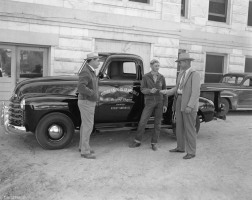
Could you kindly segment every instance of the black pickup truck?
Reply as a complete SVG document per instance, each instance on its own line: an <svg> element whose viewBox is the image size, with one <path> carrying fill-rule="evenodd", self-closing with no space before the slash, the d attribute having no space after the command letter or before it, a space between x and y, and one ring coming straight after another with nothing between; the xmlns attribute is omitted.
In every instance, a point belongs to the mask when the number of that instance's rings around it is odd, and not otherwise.
<svg viewBox="0 0 252 200"><path fill-rule="evenodd" d="M46 149L58 149L66 147L72 140L75 129L79 129L81 122L80 114L77 104L77 88L78 76L52 76L47 77L28 79L19 83L16 87L11 98L8 106L3 109L2 117L5 124L5 130L11 132L29 131L34 133L39 144ZM143 74L143 63L141 57L132 54L118 53L101 53L102 59L97 75L99 78L99 100L96 107L95 114L95 122L94 129L101 129L110 127L129 127L136 128L140 118L144 105L144 97L140 90L140 85ZM220 91L216 90L203 90L200 93L208 95L209 99L202 97L199 99L200 103L196 126L198 132L200 126L200 122L208 122L212 120L216 117L221 118L221 105L219 102ZM168 128L174 128L173 114L171 109L172 105L173 97L169 97L169 103L167 112L163 116L162 126ZM150 119L149 124L152 124L153 119Z"/></svg>

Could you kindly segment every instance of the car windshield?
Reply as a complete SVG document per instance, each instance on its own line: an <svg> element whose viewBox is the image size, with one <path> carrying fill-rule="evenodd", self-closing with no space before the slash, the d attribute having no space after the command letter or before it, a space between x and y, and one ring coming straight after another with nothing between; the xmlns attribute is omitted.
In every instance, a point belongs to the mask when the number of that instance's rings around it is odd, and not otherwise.
<svg viewBox="0 0 252 200"><path fill-rule="evenodd" d="M240 84L243 79L243 77L239 76L224 76L221 82L224 83L226 83L236 85Z"/></svg>

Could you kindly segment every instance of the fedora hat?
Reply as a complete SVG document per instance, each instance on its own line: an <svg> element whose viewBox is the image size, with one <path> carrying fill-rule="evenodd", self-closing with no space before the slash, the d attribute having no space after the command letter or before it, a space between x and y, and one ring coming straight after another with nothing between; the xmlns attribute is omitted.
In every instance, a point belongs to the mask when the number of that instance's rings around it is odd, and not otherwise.
<svg viewBox="0 0 252 200"><path fill-rule="evenodd" d="M84 60L90 60L102 57L97 54L99 53L93 52L88 54L87 53L87 58Z"/></svg>
<svg viewBox="0 0 252 200"><path fill-rule="evenodd" d="M183 61L184 60L188 60L193 61L194 59L190 57L189 53L180 53L177 60L175 62Z"/></svg>

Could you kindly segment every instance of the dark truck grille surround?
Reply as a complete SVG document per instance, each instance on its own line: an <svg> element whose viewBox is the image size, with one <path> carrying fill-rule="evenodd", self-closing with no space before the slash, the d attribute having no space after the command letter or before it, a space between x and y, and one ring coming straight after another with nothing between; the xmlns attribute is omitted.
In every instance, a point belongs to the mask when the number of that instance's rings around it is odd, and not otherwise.
<svg viewBox="0 0 252 200"><path fill-rule="evenodd" d="M24 112L21 108L20 105L20 101L16 99L12 99L9 105L9 122L11 125L18 126L23 126L23 120Z"/></svg>

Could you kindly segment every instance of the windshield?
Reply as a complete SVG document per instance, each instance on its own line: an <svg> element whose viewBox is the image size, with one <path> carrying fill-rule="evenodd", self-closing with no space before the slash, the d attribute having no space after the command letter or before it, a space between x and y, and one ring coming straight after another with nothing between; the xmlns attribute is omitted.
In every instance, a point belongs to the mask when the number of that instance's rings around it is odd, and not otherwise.
<svg viewBox="0 0 252 200"><path fill-rule="evenodd" d="M98 75L101 68L102 67L105 60L105 57L101 57L100 60L99 58L100 64L96 70L95 69L96 75Z"/></svg>
<svg viewBox="0 0 252 200"><path fill-rule="evenodd" d="M100 70L103 65L103 64L105 61L106 57L102 56L104 57L102 57L99 59L100 63L97 69L95 70L96 74L97 75L98 75ZM85 59L77 74L79 74L82 70L86 63L86 61Z"/></svg>
<svg viewBox="0 0 252 200"><path fill-rule="evenodd" d="M239 76L224 76L222 80L222 83L225 83L237 85L240 84L243 79L243 77Z"/></svg>

